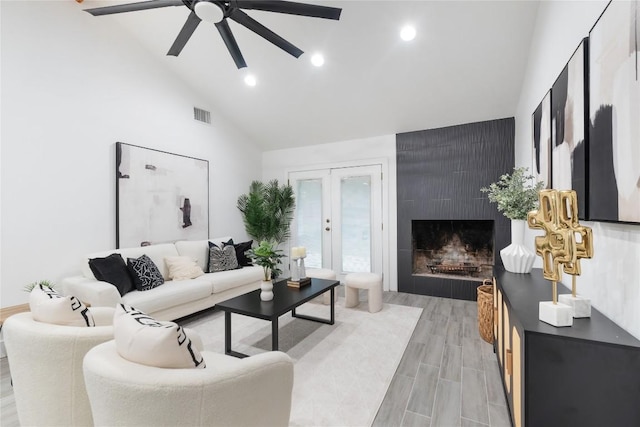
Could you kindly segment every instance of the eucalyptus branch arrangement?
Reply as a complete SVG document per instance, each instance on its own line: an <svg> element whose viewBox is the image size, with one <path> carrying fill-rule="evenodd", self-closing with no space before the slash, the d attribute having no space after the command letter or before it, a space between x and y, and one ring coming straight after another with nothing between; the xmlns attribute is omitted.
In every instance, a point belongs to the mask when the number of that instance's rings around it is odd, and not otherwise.
<svg viewBox="0 0 640 427"><path fill-rule="evenodd" d="M535 177L528 173L528 167L514 168L512 175L506 174L501 176L500 180L480 189L481 192L488 193L488 198L490 202L497 203L497 208L503 215L512 220L526 220L528 212L538 207L538 194L540 190L544 188L544 182L535 182Z"/></svg>

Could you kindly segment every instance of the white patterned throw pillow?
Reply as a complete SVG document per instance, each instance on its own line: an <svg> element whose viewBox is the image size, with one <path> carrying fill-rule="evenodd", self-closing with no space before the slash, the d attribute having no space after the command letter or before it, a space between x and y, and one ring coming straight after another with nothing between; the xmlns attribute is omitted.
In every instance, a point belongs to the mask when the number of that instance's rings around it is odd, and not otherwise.
<svg viewBox="0 0 640 427"><path fill-rule="evenodd" d="M233 244L221 247L209 241L209 266L208 271L209 273L236 269L238 268L238 262Z"/></svg>
<svg viewBox="0 0 640 427"><path fill-rule="evenodd" d="M29 297L29 304L33 319L40 322L47 323L70 326L83 326L92 327L96 325L94 319L88 308L77 298L73 296L63 296L59 294L52 288L38 284L31 291Z"/></svg>
<svg viewBox="0 0 640 427"><path fill-rule="evenodd" d="M114 315L114 338L117 350L121 357L130 361L144 365L165 368L205 368L206 366L202 356L182 327L173 322L159 321L138 310L123 304L119 304Z"/></svg>

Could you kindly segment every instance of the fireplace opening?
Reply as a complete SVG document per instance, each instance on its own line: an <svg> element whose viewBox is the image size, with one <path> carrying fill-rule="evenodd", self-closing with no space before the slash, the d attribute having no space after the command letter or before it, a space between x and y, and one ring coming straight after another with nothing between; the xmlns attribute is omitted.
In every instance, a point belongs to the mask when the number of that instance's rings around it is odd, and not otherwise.
<svg viewBox="0 0 640 427"><path fill-rule="evenodd" d="M491 278L493 274L494 256L494 220L412 220L412 232L413 254L412 275L481 281Z"/></svg>

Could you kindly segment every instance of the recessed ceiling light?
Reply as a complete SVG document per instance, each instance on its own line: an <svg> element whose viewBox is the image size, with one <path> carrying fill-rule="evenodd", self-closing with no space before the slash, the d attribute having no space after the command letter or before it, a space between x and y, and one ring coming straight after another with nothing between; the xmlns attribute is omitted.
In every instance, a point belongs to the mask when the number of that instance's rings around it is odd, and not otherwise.
<svg viewBox="0 0 640 427"><path fill-rule="evenodd" d="M244 80L245 82L248 86L252 87L256 86L257 82L257 81L254 75L249 74L245 76Z"/></svg>
<svg viewBox="0 0 640 427"><path fill-rule="evenodd" d="M405 41L410 41L414 39L416 35L416 30L414 27L410 25L406 25L401 29L400 33L400 37Z"/></svg>
<svg viewBox="0 0 640 427"><path fill-rule="evenodd" d="M322 54L318 53L315 53L311 58L311 62L314 66L319 67L321 67L324 63L324 58Z"/></svg>

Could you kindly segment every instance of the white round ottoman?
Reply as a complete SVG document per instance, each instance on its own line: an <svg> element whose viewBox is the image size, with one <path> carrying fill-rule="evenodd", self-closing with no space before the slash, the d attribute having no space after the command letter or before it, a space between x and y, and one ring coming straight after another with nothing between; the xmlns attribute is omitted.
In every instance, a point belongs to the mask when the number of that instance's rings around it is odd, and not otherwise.
<svg viewBox="0 0 640 427"><path fill-rule="evenodd" d="M356 307L359 303L359 289L363 289L368 290L368 304L369 312L374 313L380 311L382 308L382 278L380 275L373 273L350 273L345 278L345 307Z"/></svg>
<svg viewBox="0 0 640 427"><path fill-rule="evenodd" d="M322 268L306 268L306 273L307 277L315 278L319 279L336 280L336 274L333 270ZM330 305L330 292L325 292L321 297L324 305ZM334 289L334 298L336 302L338 300L338 296L337 289Z"/></svg>

